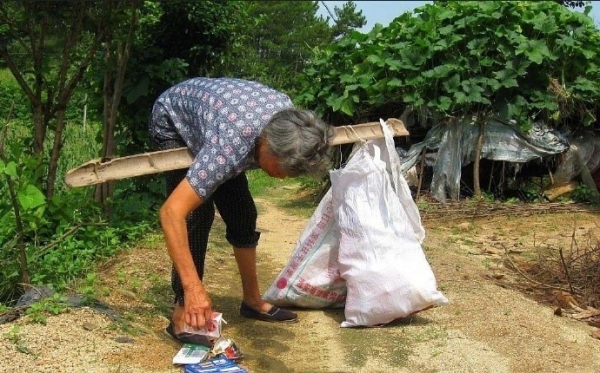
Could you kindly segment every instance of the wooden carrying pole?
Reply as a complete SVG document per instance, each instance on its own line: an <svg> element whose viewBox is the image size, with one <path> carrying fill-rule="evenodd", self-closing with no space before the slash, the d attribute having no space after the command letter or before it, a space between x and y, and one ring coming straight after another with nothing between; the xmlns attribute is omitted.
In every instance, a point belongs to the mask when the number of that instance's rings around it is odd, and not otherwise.
<svg viewBox="0 0 600 373"><path fill-rule="evenodd" d="M187 168L192 164L194 157L187 147L152 152L117 158L103 162L99 159L89 161L67 172L65 182L70 187L78 187L92 185L114 180ZM384 137L379 121L355 125L334 127L334 135L331 146L352 143L361 140L367 140ZM409 134L401 120L391 118L386 121L395 136L408 136Z"/></svg>

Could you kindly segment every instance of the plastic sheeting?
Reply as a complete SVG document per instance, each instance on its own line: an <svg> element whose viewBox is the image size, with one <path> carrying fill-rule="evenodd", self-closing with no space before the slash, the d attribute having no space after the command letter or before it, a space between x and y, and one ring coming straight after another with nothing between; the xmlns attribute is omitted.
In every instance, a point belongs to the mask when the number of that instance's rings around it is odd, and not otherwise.
<svg viewBox="0 0 600 373"><path fill-rule="evenodd" d="M590 172L593 173L600 168L600 137L596 136L592 133L588 133L576 137L570 140L570 147L565 153L563 159L557 168L554 174L554 181L558 183L568 182L581 173L583 165L587 166Z"/></svg>
<svg viewBox="0 0 600 373"><path fill-rule="evenodd" d="M423 142L412 145L406 154L401 154L403 163L402 172L406 174L416 163L423 148L438 151L432 156L428 154L426 158L427 165L433 167L433 177L430 189L431 193L436 200L442 202L449 198L458 199L460 195L461 168L474 161L479 133L479 127L469 118L464 118L453 124L436 125L428 133ZM481 157L492 160L522 163L547 156L562 153L569 148L569 142L564 135L540 122L534 123L530 131L524 134L518 132L512 127L498 120L492 119L486 122L484 132L484 143L482 149Z"/></svg>

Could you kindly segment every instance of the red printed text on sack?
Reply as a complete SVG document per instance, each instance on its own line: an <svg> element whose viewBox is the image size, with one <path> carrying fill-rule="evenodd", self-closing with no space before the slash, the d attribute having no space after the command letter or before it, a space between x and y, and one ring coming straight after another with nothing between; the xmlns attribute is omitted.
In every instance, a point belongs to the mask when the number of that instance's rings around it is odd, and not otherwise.
<svg viewBox="0 0 600 373"><path fill-rule="evenodd" d="M346 294L340 294L336 292L324 290L314 286L310 284L301 278L297 283L296 286L301 290L308 294L314 295L319 298L325 299L337 302L346 299Z"/></svg>

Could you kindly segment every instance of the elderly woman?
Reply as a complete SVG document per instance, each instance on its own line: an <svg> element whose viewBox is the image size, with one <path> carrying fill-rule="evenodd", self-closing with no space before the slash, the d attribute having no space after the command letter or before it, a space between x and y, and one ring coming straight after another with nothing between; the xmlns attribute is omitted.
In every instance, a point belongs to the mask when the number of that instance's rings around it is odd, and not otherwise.
<svg viewBox="0 0 600 373"><path fill-rule="evenodd" d="M256 230L257 211L249 190L245 170L261 167L269 176L280 178L322 174L329 163L329 142L333 130L309 111L294 109L290 98L284 94L257 82L227 78L194 78L171 87L158 98L153 108L150 129L151 134L161 150L185 146L194 154L194 161L188 170L167 172L166 179L168 197L160 210L160 219L170 257L173 262L172 285L175 296L175 303L171 322L166 330L170 336L183 342L204 343L196 334L184 332L185 325L195 329L211 325L212 305L207 291L203 284L204 262L210 228L214 219L215 205L226 225L226 239L231 244L240 274L243 292L240 313L244 317L273 322L296 322L298 315L263 301L259 288L256 270L256 248L260 234Z"/></svg>

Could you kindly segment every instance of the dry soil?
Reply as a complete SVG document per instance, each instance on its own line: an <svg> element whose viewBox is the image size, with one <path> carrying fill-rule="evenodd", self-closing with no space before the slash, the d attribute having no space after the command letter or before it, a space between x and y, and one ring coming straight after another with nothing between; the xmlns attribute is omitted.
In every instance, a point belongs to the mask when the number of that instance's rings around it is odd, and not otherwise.
<svg viewBox="0 0 600 373"><path fill-rule="evenodd" d="M508 373L553 372L600 373L600 341L590 336L595 328L569 317L555 315L556 305L536 301L536 286L521 275L507 267L506 255L512 255L514 260L535 258L535 251L543 247L572 247L575 238L580 246L591 239L598 243L600 216L597 211L522 214L517 212L475 217L471 214L423 212L422 217L428 235L423 245L441 290L450 300L450 305L425 311L413 317L384 327L347 329L338 327L344 319L343 309L299 310L300 322L289 325L272 324L239 318L240 286L234 260L222 237L222 225L217 219L208 254L206 281L216 310L222 312L227 323L222 334L234 340L245 354L242 364L251 372L348 372L439 372ZM181 367L172 366L172 358L181 346L161 333L168 322L170 294L169 283L170 263L159 234L148 238L145 242L108 262L100 270L96 285L100 298L122 317L117 322L104 313L88 308L79 308L48 318L46 325L35 323L27 316L0 326L0 372L119 372L136 373L181 372ZM308 218L292 215L265 198L256 201L260 211L259 228L262 232L258 264L262 289L266 289L285 265Z"/></svg>

